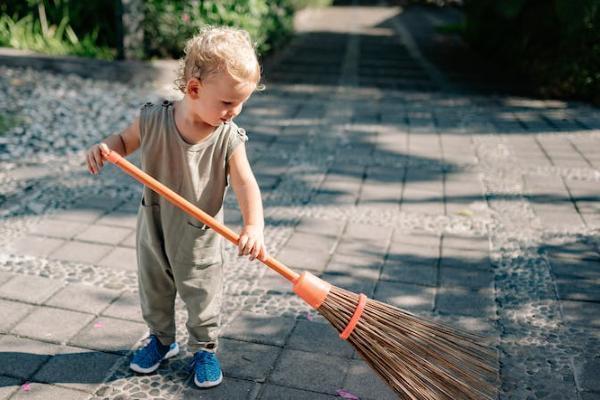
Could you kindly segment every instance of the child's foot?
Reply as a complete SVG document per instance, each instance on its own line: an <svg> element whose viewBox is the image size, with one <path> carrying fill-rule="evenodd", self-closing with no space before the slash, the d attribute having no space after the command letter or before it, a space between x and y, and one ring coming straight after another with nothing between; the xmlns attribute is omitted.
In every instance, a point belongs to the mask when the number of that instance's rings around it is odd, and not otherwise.
<svg viewBox="0 0 600 400"><path fill-rule="evenodd" d="M162 345L155 335L151 335L145 346L136 351L130 364L130 368L134 371L140 373L150 373L156 370L159 366L162 360L172 357L178 354L179 348L176 342L175 342L170 345Z"/></svg>
<svg viewBox="0 0 600 400"><path fill-rule="evenodd" d="M198 387L207 388L219 385L222 381L223 377L219 361L214 353L206 351L199 351L194 354L193 364L194 374L194 382Z"/></svg>

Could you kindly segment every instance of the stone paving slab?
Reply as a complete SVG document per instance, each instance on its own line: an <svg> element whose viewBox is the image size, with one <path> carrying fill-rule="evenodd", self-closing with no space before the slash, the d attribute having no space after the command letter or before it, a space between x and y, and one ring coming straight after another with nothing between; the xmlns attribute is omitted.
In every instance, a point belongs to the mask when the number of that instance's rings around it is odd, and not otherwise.
<svg viewBox="0 0 600 400"><path fill-rule="evenodd" d="M34 304L41 304L44 302L65 285L62 281L34 276L27 276L19 275L0 286L0 297L16 301Z"/></svg>
<svg viewBox="0 0 600 400"><path fill-rule="evenodd" d="M260 344L234 340L224 338L219 341L219 357L225 376L236 378L250 380L257 382L265 382L275 362L281 351L281 348L276 346L269 346Z"/></svg>
<svg viewBox="0 0 600 400"><path fill-rule="evenodd" d="M69 284L45 302L45 305L93 314L98 314L104 310L116 299L120 296L121 292L116 290L112 290L103 288L90 287L89 285L77 284Z"/></svg>
<svg viewBox="0 0 600 400"><path fill-rule="evenodd" d="M47 341L61 344L67 342L95 317L94 315L60 309L45 307L39 307L34 310L11 330L13 334L43 341Z"/></svg>
<svg viewBox="0 0 600 400"><path fill-rule="evenodd" d="M56 386L39 383L31 383L28 391L20 390L10 399L23 400L27 399L40 400L83 400L89 397L88 393Z"/></svg>
<svg viewBox="0 0 600 400"><path fill-rule="evenodd" d="M34 309L34 306L32 305L12 301L0 300L0 332L4 333L8 333L12 328L18 322L22 319Z"/></svg>
<svg viewBox="0 0 600 400"><path fill-rule="evenodd" d="M44 364L48 361L51 356L60 352L61 346L58 345L10 335L3 335L0 339L0 345L2 361L0 364L0 375L15 377L24 380L30 379L35 372Z"/></svg>
<svg viewBox="0 0 600 400"><path fill-rule="evenodd" d="M99 383L103 382L106 376L106 371L110 370L116 362L120 360L119 356L112 354L65 346L60 349L60 353L53 356L50 359L32 378L37 382L42 382L57 385L71 389L75 389L91 393L95 391Z"/></svg>
<svg viewBox="0 0 600 400"><path fill-rule="evenodd" d="M125 354L147 333L147 329L146 325L138 322L128 321L106 317L99 317L94 319L79 332L76 336L69 340L68 344L78 347Z"/></svg>
<svg viewBox="0 0 600 400"><path fill-rule="evenodd" d="M269 382L280 385L323 393L332 394L336 394L336 390L342 387L344 378L349 366L350 360L336 356L312 353L288 349L285 349L280 357L274 370L269 379Z"/></svg>
<svg viewBox="0 0 600 400"><path fill-rule="evenodd" d="M284 345L287 337L292 330L295 322L292 318L256 315L252 313L244 312L237 317L235 321L224 329L221 334L222 337L261 344L276 346L280 347Z"/></svg>

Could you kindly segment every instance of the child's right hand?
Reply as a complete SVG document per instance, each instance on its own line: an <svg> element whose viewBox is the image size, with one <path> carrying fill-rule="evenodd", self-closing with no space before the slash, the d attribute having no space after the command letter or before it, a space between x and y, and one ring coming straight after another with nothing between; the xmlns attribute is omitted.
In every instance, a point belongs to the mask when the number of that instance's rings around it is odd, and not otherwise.
<svg viewBox="0 0 600 400"><path fill-rule="evenodd" d="M108 147L105 143L100 143L92 146L88 151L86 155L86 159L88 170L91 174L98 174L102 168L104 163L103 154L108 154L110 151Z"/></svg>

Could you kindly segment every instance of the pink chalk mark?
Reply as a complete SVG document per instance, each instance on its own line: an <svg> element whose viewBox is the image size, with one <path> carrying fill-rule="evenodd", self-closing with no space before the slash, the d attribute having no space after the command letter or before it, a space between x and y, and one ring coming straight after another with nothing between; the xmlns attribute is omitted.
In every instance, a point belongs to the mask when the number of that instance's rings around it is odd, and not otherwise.
<svg viewBox="0 0 600 400"><path fill-rule="evenodd" d="M97 322L94 324L94 328L103 328L104 326L105 325L101 322Z"/></svg>
<svg viewBox="0 0 600 400"><path fill-rule="evenodd" d="M360 400L360 398L353 394L343 389L339 389L336 391L337 395L345 399L352 400Z"/></svg>
<svg viewBox="0 0 600 400"><path fill-rule="evenodd" d="M22 390L26 392L29 392L31 390L31 386L29 382L25 382L21 387Z"/></svg>

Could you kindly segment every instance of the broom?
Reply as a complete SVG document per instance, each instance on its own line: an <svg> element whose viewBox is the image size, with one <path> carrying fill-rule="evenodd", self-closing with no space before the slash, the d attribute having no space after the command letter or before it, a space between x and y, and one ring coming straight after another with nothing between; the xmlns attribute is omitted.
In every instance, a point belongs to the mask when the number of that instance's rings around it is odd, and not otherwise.
<svg viewBox="0 0 600 400"><path fill-rule="evenodd" d="M422 318L403 310L329 284L309 272L297 273L272 257L268 256L259 260L292 283L294 292L314 308L336 328L342 339L348 340L365 360L401 398L416 400L494 399L496 395L496 352L484 345L482 337ZM237 246L239 238L237 234L132 164L114 151L109 151L104 157L187 213L205 224Z"/></svg>

